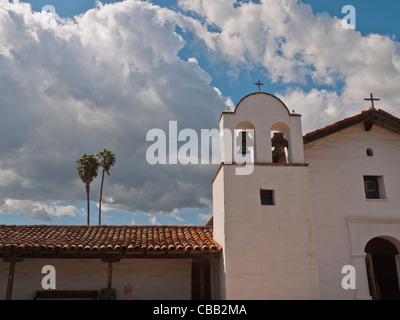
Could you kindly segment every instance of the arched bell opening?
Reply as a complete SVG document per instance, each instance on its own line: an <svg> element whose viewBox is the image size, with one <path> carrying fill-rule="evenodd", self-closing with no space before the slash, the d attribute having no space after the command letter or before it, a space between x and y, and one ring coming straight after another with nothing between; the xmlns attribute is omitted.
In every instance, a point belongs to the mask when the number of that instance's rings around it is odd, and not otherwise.
<svg viewBox="0 0 400 320"><path fill-rule="evenodd" d="M271 126L271 142L272 162L279 164L285 164L289 163L289 144L288 140L289 134L289 127L285 123L281 122L277 122Z"/></svg>
<svg viewBox="0 0 400 320"><path fill-rule="evenodd" d="M235 148L235 160L238 162L254 162L255 156L254 148L255 144L255 134L254 125L247 121L243 121L238 123L235 129L235 137L236 141Z"/></svg>

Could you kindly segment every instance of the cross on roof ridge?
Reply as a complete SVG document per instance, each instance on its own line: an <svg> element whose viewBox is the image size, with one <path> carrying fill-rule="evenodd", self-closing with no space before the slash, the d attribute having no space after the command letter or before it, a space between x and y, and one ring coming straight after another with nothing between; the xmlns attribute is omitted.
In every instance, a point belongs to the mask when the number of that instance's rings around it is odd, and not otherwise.
<svg viewBox="0 0 400 320"><path fill-rule="evenodd" d="M374 109L375 109L374 105L374 101L380 101L380 100L379 98L375 98L373 97L373 93L370 93L370 98L364 98L365 101L371 101L372 107Z"/></svg>

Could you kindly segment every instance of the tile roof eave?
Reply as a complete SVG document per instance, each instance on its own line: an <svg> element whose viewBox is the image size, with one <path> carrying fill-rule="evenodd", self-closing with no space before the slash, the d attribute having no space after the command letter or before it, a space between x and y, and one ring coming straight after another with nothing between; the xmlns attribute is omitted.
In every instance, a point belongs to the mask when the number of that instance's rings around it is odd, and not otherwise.
<svg viewBox="0 0 400 320"><path fill-rule="evenodd" d="M100 226L82 226L18 225L0 225L0 256L15 254L29 256L44 254L49 255L60 255L73 257L77 255L93 256L113 253L133 257L148 255L154 256L165 255L169 257L186 255L190 256L202 254L216 254L221 251L221 246L214 241L212 227L208 226L110 226L106 225Z"/></svg>
<svg viewBox="0 0 400 320"><path fill-rule="evenodd" d="M370 109L361 112L361 113L351 117L349 117L317 130L310 132L303 136L303 140L304 144L306 144L322 138L329 135L337 132L359 123L368 121L372 121L372 123L382 126L396 133L400 133L400 119L392 115L381 109L370 108Z"/></svg>

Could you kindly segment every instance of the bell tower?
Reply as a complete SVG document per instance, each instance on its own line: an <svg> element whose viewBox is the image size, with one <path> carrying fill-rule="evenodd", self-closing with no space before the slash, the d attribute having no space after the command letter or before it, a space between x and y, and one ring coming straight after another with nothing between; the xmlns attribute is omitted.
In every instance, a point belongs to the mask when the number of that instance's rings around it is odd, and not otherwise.
<svg viewBox="0 0 400 320"><path fill-rule="evenodd" d="M308 176L308 165L304 163L303 142L300 115L289 110L282 101L273 95L262 92L257 92L244 97L237 105L234 111L226 111L222 113L219 124L221 136L220 146L221 156L221 164L213 180L213 208L214 238L223 246L223 255L220 278L221 284L221 298L234 299L319 299L319 287L314 226L309 197Z"/></svg>

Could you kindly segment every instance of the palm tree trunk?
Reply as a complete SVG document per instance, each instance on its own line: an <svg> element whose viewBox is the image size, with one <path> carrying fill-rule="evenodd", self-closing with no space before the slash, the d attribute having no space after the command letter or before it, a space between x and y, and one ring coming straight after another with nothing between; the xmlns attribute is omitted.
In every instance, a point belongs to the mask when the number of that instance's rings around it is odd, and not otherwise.
<svg viewBox="0 0 400 320"><path fill-rule="evenodd" d="M99 225L101 225L101 210L102 198L103 188L104 178L105 170L103 169L102 175L101 188L100 192L99 209Z"/></svg>
<svg viewBox="0 0 400 320"><path fill-rule="evenodd" d="M91 224L90 223L90 202L89 197L90 189L90 185L88 184L86 184L87 200L87 225Z"/></svg>

